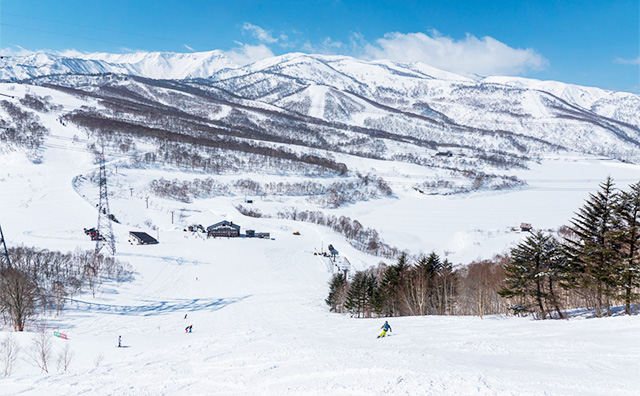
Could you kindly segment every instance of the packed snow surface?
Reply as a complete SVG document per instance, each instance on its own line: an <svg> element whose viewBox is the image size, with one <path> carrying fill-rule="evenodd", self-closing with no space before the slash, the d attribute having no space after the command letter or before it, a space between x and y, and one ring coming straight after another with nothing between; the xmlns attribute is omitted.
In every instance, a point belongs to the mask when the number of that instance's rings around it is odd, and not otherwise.
<svg viewBox="0 0 640 396"><path fill-rule="evenodd" d="M113 181L123 176L133 188L129 197L129 186L111 185L111 208L123 224L114 224L119 259L132 264L136 279L119 285L108 283L93 297L90 293L74 296L61 316L41 318L25 332L13 335L23 348L22 358L30 347L36 326L45 326L53 342L55 356L67 342L75 354L68 371L57 371L53 362L47 375L21 358L12 376L0 379L1 395L327 395L637 395L639 389L640 323L639 316L589 319L582 315L566 321L536 321L529 318L497 317L406 317L389 319L393 330L387 338L375 339L385 319L358 319L329 312L324 302L333 268L313 253L331 243L360 270L381 261L354 249L339 235L319 226L286 220L245 218L233 208L242 197L224 197L185 204L151 197L147 210L143 187L162 170L138 171L121 167L115 174L116 157L107 166ZM341 213L379 230L385 242L417 252L434 250L461 265L503 251L525 236L510 229L526 221L538 228L555 228L565 223L605 176L612 175L621 188L638 180L639 167L599 158L576 158L557 156L518 174L530 184L518 191L447 196L425 196L401 187L405 176L388 177L398 192L395 198L365 202L341 209ZM95 247L82 230L96 224L96 189L73 189L72 179L96 169L91 157L54 129L40 164L33 164L16 152L0 155L0 220L8 246L24 245L63 251ZM206 227L226 218L247 229L270 232L272 239L210 239L182 230L186 224L201 223ZM160 239L158 246L129 245L128 231L145 231ZM54 330L67 334L68 340L53 337ZM2 340L12 334L8 327L0 331ZM118 335L122 336L123 348L117 348ZM187 325L193 325L193 333L184 333ZM255 205L279 204L259 201Z"/></svg>

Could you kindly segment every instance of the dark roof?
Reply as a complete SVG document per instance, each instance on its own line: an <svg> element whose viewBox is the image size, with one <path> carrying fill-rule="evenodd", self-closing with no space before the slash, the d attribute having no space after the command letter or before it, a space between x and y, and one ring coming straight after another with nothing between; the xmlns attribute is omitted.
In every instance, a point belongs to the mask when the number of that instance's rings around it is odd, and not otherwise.
<svg viewBox="0 0 640 396"><path fill-rule="evenodd" d="M213 229L217 228L221 226L227 226L232 227L238 230L239 231L240 230L240 226L236 224L233 224L233 222L230 222L226 220L222 220L224 221L219 222L208 227L207 226L207 230Z"/></svg>
<svg viewBox="0 0 640 396"><path fill-rule="evenodd" d="M130 231L130 235L134 236L139 239L142 243L149 244L153 244L158 243L158 241L147 233L143 232Z"/></svg>

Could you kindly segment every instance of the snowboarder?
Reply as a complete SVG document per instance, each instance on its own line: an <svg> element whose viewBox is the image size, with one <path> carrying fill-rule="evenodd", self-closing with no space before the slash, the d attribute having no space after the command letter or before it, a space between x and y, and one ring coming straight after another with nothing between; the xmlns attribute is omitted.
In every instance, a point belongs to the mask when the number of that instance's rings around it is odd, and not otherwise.
<svg viewBox="0 0 640 396"><path fill-rule="evenodd" d="M118 347L121 347L121 337L119 334L118 341Z"/></svg>
<svg viewBox="0 0 640 396"><path fill-rule="evenodd" d="M381 328L383 331L379 334L377 338L385 337L388 330L389 331L391 332L392 330L389 324L388 325L388 321L385 321L384 325Z"/></svg>

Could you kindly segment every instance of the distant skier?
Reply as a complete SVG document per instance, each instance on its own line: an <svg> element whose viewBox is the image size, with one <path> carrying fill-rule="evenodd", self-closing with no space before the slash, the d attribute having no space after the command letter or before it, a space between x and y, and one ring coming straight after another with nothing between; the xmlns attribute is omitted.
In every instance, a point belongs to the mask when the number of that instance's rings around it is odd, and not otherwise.
<svg viewBox="0 0 640 396"><path fill-rule="evenodd" d="M121 337L119 334L118 341L118 347L121 347Z"/></svg>
<svg viewBox="0 0 640 396"><path fill-rule="evenodd" d="M187 319L187 314L185 314L184 319Z"/></svg>
<svg viewBox="0 0 640 396"><path fill-rule="evenodd" d="M379 334L377 338L385 337L387 332L392 332L392 330L389 324L388 325L388 321L385 321L384 325L381 328L383 331Z"/></svg>
<svg viewBox="0 0 640 396"><path fill-rule="evenodd" d="M193 325L190 325L185 328L185 332L191 333L192 331L192 329Z"/></svg>

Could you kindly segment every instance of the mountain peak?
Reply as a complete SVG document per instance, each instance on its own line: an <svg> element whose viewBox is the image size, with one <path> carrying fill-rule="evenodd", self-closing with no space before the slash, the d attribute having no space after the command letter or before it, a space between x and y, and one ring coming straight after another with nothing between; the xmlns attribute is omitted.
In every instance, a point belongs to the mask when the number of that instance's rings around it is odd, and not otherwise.
<svg viewBox="0 0 640 396"><path fill-rule="evenodd" d="M238 67L220 50L214 51L187 53L161 52L137 52L121 54L107 53L84 53L60 54L44 52L38 52L23 56L6 56L0 64L0 79L7 80L17 80L52 74L123 73L159 79L207 78L219 70Z"/></svg>

